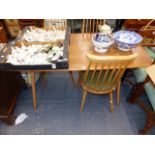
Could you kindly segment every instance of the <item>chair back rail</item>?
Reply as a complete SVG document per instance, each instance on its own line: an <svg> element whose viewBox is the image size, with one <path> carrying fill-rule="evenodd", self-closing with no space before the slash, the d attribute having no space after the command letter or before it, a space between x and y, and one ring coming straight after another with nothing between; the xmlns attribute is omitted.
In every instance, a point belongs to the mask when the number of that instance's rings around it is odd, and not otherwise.
<svg viewBox="0 0 155 155"><path fill-rule="evenodd" d="M120 80L124 73L126 69L129 62L134 59L137 55L135 52L134 54L127 56L96 56L89 53L87 55L89 62L89 64L87 70L84 75L83 81L82 83L87 86L87 88L95 90L95 89L101 91L105 90L105 88L113 90L113 89L118 81Z"/></svg>
<svg viewBox="0 0 155 155"><path fill-rule="evenodd" d="M82 29L82 33L94 33L98 32L98 26L101 25L105 24L105 20L103 19L83 19Z"/></svg>
<svg viewBox="0 0 155 155"><path fill-rule="evenodd" d="M44 22L44 27L47 28L55 27L56 28L63 27L67 27L67 20L65 19L45 19Z"/></svg>

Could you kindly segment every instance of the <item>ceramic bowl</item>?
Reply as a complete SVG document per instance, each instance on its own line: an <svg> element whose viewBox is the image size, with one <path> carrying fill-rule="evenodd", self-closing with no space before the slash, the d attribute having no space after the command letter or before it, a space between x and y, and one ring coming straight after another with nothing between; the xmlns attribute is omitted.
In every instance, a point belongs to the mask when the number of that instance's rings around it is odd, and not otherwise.
<svg viewBox="0 0 155 155"><path fill-rule="evenodd" d="M107 52L109 47L113 44L114 40L112 36L113 35L107 34L97 33L93 35L92 38L92 42L94 46L95 50L96 51L102 53Z"/></svg>
<svg viewBox="0 0 155 155"><path fill-rule="evenodd" d="M127 51L128 51L134 48L143 40L142 36L135 32L131 31L120 30L120 31L115 32L114 35L115 42L120 50Z"/></svg>

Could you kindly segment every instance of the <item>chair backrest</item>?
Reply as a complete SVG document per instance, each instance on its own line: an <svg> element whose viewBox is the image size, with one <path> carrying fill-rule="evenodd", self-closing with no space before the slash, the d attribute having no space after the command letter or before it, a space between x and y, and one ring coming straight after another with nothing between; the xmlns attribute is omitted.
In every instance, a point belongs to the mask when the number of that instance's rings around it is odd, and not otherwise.
<svg viewBox="0 0 155 155"><path fill-rule="evenodd" d="M65 19L45 19L44 22L44 28L50 28L55 27L56 28L63 27L67 27L67 20Z"/></svg>
<svg viewBox="0 0 155 155"><path fill-rule="evenodd" d="M132 54L127 56L98 56L88 53L87 55L89 62L89 64L87 70L84 74L82 83L88 87L88 88L96 90L105 90L106 87L108 89L106 90L113 89L116 83L120 80L123 75L123 74L127 67L128 63L134 59L137 55L137 53Z"/></svg>
<svg viewBox="0 0 155 155"><path fill-rule="evenodd" d="M98 26L101 25L105 24L105 20L103 19L83 19L82 29L82 33L94 33L98 32Z"/></svg>

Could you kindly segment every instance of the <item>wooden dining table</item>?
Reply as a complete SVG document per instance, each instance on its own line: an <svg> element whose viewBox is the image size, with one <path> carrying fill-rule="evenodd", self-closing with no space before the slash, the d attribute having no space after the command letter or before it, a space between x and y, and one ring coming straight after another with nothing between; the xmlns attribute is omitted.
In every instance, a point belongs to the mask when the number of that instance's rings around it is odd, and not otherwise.
<svg viewBox="0 0 155 155"><path fill-rule="evenodd" d="M130 63L127 68L130 69L142 67L146 67L151 65L152 63L152 61L147 53L143 47L139 45L131 51L123 51L119 50L115 44L112 46L110 48L107 53L101 53L95 52L93 45L91 40L92 36L91 34L80 34L72 33L74 34L70 34L70 38L69 57L69 70L71 71L75 71L86 70L88 63L88 61L86 55L88 52L92 53L96 55L111 55L115 56L122 55L129 55L133 53L131 52L135 52L138 54L135 60Z"/></svg>
<svg viewBox="0 0 155 155"><path fill-rule="evenodd" d="M37 99L36 95L37 91L36 90L35 77L35 73L38 72L64 71L68 71L70 72L86 70L87 69L88 61L86 56L87 52L94 53L92 54L99 55L111 55L115 56L120 55L128 55L133 53L131 52L136 52L138 55L135 60L134 60L130 63L129 64L127 68L130 69L142 67L147 67L151 65L152 64L152 60L150 58L147 53L142 46L138 46L134 49L131 51L120 51L116 46L116 45L111 46L107 52L105 53L99 53L95 52L92 42L91 37L92 39L92 34L73 33L71 33L69 37L68 59L69 64L69 68L67 69L60 69L42 70L27 70L28 74L29 72L31 76L32 90L33 101L34 109L35 111L37 108Z"/></svg>

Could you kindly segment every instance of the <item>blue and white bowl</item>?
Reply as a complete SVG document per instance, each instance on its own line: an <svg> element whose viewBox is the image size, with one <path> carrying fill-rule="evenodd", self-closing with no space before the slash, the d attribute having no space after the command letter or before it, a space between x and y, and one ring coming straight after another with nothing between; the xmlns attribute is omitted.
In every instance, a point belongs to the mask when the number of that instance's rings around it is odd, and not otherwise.
<svg viewBox="0 0 155 155"><path fill-rule="evenodd" d="M114 39L112 35L108 34L97 33L93 35L92 38L92 42L94 46L95 50L96 51L102 53L107 52L109 47L114 43Z"/></svg>
<svg viewBox="0 0 155 155"><path fill-rule="evenodd" d="M116 32L115 31L114 36L115 42L120 50L126 51L130 50L134 48L143 40L142 36L137 33L132 31L121 30Z"/></svg>

